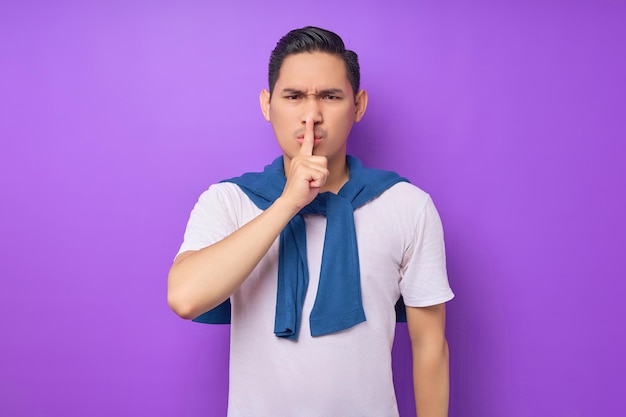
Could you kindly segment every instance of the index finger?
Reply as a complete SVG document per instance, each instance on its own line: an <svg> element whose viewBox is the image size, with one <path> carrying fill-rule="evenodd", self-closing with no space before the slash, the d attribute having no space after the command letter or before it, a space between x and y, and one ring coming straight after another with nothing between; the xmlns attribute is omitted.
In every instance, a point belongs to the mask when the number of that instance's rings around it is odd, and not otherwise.
<svg viewBox="0 0 626 417"><path fill-rule="evenodd" d="M314 138L314 122L312 117L308 117L306 120L305 129L302 145L300 151L300 155L305 156L313 156Z"/></svg>

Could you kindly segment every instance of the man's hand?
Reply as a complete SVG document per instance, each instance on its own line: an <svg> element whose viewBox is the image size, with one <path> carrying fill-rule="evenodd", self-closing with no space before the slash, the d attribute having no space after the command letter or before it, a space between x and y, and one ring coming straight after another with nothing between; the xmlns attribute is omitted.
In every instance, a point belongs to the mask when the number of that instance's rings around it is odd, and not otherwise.
<svg viewBox="0 0 626 417"><path fill-rule="evenodd" d="M168 301L172 309L182 317L192 319L218 305L233 294L251 273L285 227L295 214L314 199L325 184L329 175L327 157L312 155L315 143L314 122L310 117L306 122L303 141L299 154L292 158L286 172L287 180L282 196L258 216L222 240L200 250L187 252L179 255L170 270L168 281Z"/></svg>
<svg viewBox="0 0 626 417"><path fill-rule="evenodd" d="M298 210L309 204L318 194L320 189L324 186L329 175L329 172L327 168L328 162L326 157L313 155L314 141L314 121L310 116L306 121L304 136L299 154L292 158L289 165L288 172L286 172L287 182L283 191L282 197L291 202Z"/></svg>

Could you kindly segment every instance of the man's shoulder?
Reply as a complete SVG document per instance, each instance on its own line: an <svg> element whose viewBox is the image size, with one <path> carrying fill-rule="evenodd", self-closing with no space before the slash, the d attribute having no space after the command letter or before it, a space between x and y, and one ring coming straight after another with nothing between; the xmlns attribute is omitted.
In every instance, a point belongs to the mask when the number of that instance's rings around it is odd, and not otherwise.
<svg viewBox="0 0 626 417"><path fill-rule="evenodd" d="M205 202L218 201L224 203L228 203L237 202L243 200L248 200L247 196L242 191L240 187L234 183L230 182L219 182L210 185L199 197L199 202Z"/></svg>
<svg viewBox="0 0 626 417"><path fill-rule="evenodd" d="M380 195L380 200L388 201L400 204L405 203L418 204L426 204L430 199L430 195L422 189L412 183L403 181L395 184Z"/></svg>
<svg viewBox="0 0 626 417"><path fill-rule="evenodd" d="M233 192L237 192L240 188L236 184L232 182L221 181L219 182L210 184L208 188L202 194L228 194Z"/></svg>
<svg viewBox="0 0 626 417"><path fill-rule="evenodd" d="M385 222L390 221L394 223L401 222L414 222L432 203L430 195L420 188L408 182L398 182L389 188L377 197L363 206L363 210L359 210L359 216L375 218L379 221L386 218Z"/></svg>

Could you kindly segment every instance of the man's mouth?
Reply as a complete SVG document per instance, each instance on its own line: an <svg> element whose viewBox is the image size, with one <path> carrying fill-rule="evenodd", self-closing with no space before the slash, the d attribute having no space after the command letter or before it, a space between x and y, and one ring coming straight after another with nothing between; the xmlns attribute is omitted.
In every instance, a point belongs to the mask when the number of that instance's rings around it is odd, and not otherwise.
<svg viewBox="0 0 626 417"><path fill-rule="evenodd" d="M324 138L322 137L314 137L314 145L316 145L321 142ZM298 138L297 136L297 141L300 145L301 144L304 142L304 138L303 136L299 136Z"/></svg>
<svg viewBox="0 0 626 417"><path fill-rule="evenodd" d="M325 139L327 135L327 132L322 128L317 127L319 128L314 129L313 133L314 135L314 142L317 143ZM295 132L294 132L296 136L297 141L301 144L304 139L305 133L304 129L301 129Z"/></svg>

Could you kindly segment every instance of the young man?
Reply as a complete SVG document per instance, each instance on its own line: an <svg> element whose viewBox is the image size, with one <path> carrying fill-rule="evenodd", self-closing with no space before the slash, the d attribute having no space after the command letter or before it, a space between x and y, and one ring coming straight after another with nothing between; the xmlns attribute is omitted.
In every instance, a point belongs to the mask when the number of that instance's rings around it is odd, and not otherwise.
<svg viewBox="0 0 626 417"><path fill-rule="evenodd" d="M271 124L283 154L261 173L252 173L211 186L200 198L192 212L182 246L168 276L168 302L180 317L205 322L231 322L229 417L369 416L376 417L398 416L391 371L391 352L396 320L395 303L403 296L413 352L413 367L416 405L419 417L446 417L448 404L448 349L445 337L445 302L453 298L446 275L443 235L440 220L429 196L394 173L363 168L358 160L346 154L346 143L352 125L364 116L368 98L365 91L359 89L359 67L356 53L346 50L340 36L323 29L308 27L292 31L279 41L270 58L269 89L260 93L261 111Z"/></svg>

